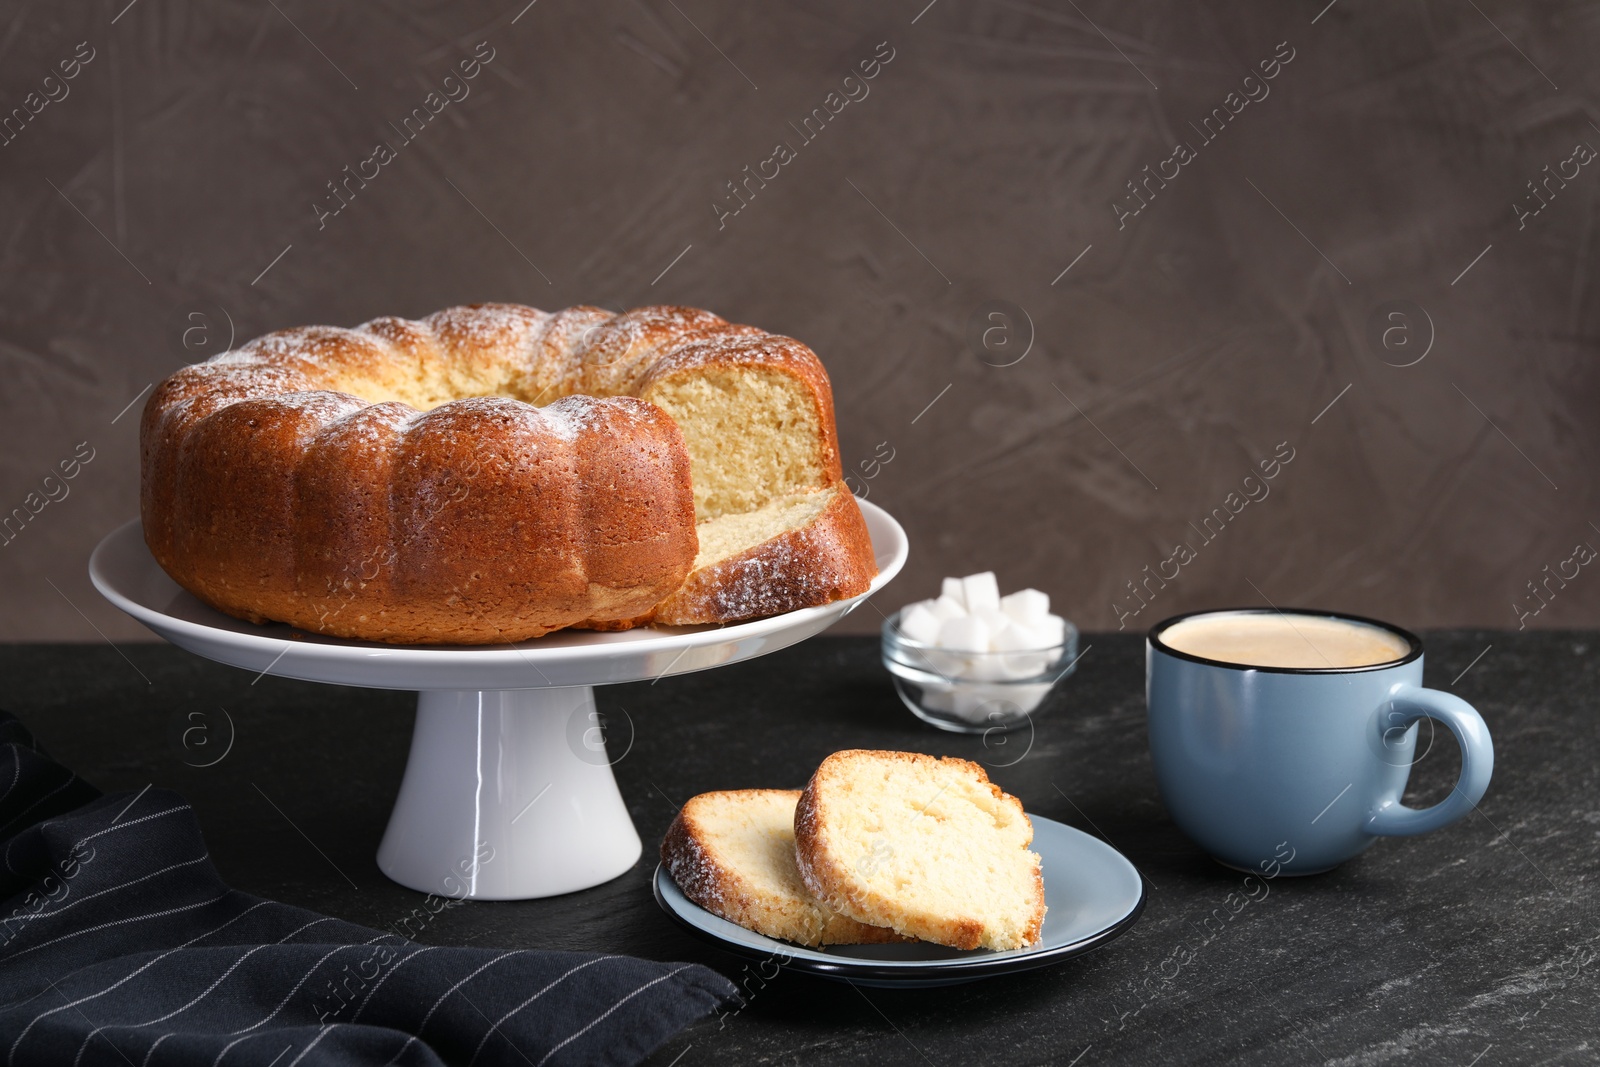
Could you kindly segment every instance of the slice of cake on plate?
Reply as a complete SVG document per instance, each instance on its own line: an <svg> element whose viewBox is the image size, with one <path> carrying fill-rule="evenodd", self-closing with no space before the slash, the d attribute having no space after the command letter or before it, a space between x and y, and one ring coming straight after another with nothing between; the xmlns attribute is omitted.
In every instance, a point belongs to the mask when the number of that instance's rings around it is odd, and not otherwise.
<svg viewBox="0 0 1600 1067"><path fill-rule="evenodd" d="M1034 832L1019 800L992 784L982 766L965 760L899 752L848 750L825 758L801 795L795 814L796 859L801 880L814 896L845 917L870 926L887 927L900 934L959 948L1020 949L1039 943L1045 907L1040 855L1028 850Z"/></svg>

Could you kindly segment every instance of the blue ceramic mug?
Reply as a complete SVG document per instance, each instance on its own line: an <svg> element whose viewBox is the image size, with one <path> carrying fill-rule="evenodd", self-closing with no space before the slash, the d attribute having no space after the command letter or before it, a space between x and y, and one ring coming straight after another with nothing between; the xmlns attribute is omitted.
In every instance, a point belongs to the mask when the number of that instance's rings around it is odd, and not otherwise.
<svg viewBox="0 0 1600 1067"><path fill-rule="evenodd" d="M1323 872L1362 852L1381 836L1415 836L1447 826L1466 815L1484 795L1493 769L1493 746L1484 720L1469 704L1451 694L1422 687L1424 650L1418 637L1382 622L1325 611L1242 609L1181 615L1154 625L1147 638L1148 733L1153 763L1163 801L1177 826L1222 864L1254 872L1271 863L1287 875ZM1251 614L1343 621L1386 630L1399 650L1397 658L1367 666L1265 667L1213 659L1176 650L1161 636L1179 622L1213 616ZM1462 755L1459 781L1445 800L1421 810L1401 804L1422 718L1438 720L1454 734Z"/></svg>

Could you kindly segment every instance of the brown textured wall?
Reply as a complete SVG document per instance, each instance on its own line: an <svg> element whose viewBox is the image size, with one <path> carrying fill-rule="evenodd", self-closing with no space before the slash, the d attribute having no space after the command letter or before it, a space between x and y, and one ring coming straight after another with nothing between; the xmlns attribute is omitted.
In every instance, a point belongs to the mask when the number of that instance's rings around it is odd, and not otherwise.
<svg viewBox="0 0 1600 1067"><path fill-rule="evenodd" d="M1577 145L1600 147L1594 63L1600 8L1496 2L1211 4L958 0L777 6L698 0L313 3L309 1L12 5L0 14L0 112L38 107L0 143L0 510L19 506L64 459L77 476L0 550L0 638L29 639L143 636L92 592L84 562L100 536L137 512L136 398L176 367L269 329L500 299L538 304L684 302L807 340L830 366L853 482L907 525L914 554L883 607L934 591L938 576L994 567L1006 588L1039 585L1085 628L1140 627L1177 610L1222 603L1312 604L1376 614L1413 626L1519 624L1513 601L1586 541L1597 546L1595 217L1600 170ZM392 129L482 42L490 62L407 145ZM1600 576L1579 570L1527 624L1593 626L1600 617ZM336 214L327 186L387 139L396 155ZM1147 567L1177 574L1142 611L1125 587ZM773 174L737 212L725 185L748 166ZM1257 462L1293 450L1271 481L1244 481ZM1208 513L1238 508L1212 543L1197 531ZM888 58L869 82L844 80L875 53ZM814 108L829 118L811 141L796 129Z"/></svg>

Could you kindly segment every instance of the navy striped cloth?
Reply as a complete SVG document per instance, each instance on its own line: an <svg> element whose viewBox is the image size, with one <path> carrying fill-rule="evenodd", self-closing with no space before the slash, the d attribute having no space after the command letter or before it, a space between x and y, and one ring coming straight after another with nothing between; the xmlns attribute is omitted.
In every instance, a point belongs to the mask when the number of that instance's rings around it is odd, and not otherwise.
<svg viewBox="0 0 1600 1067"><path fill-rule="evenodd" d="M20 722L0 711L0 1065L163 1067L170 1065L305 1067L334 1064L556 1067L571 1064L634 1064L679 1030L737 996L731 983L703 966L576 953L429 946L228 888L212 866L194 813L180 796L164 790L107 797L42 754Z"/></svg>

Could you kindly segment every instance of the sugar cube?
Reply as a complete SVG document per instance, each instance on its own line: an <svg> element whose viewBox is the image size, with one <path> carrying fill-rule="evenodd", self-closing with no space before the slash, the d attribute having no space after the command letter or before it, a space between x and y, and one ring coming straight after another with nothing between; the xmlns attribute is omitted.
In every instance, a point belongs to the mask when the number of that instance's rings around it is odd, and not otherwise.
<svg viewBox="0 0 1600 1067"><path fill-rule="evenodd" d="M1008 678L1016 679L1034 677L1044 672L1049 662L1049 656L1040 650L1040 636L1034 629L1013 624L993 637L993 647L1000 652L1013 652L1018 654L993 657L1002 664Z"/></svg>
<svg viewBox="0 0 1600 1067"><path fill-rule="evenodd" d="M999 588L994 572L990 571L968 576L959 580L963 594L963 602L970 613L985 608L998 608L1000 604Z"/></svg>
<svg viewBox="0 0 1600 1067"><path fill-rule="evenodd" d="M910 606L902 612L899 618L899 630L905 637L922 644L933 644L938 640L942 619L931 610L931 602L920 602Z"/></svg>
<svg viewBox="0 0 1600 1067"><path fill-rule="evenodd" d="M1048 614L1043 620L1028 627L1034 636L1036 648L1050 648L1061 645L1065 639L1065 620L1059 616Z"/></svg>
<svg viewBox="0 0 1600 1067"><path fill-rule="evenodd" d="M973 723L994 725L1009 722L1035 709L1043 700L1051 688L1048 684L1008 686L972 685L953 691L950 711L958 717Z"/></svg>
<svg viewBox="0 0 1600 1067"><path fill-rule="evenodd" d="M936 675L944 685L954 684L970 668L970 654L933 647L928 648L914 646L901 648L899 660L915 671Z"/></svg>
<svg viewBox="0 0 1600 1067"><path fill-rule="evenodd" d="M942 595L936 599L928 603L932 613L942 621L964 617L968 614L962 602L946 595Z"/></svg>
<svg viewBox="0 0 1600 1067"><path fill-rule="evenodd" d="M967 605L965 601L962 580L958 578L945 577L942 581L941 596L950 598L965 609Z"/></svg>
<svg viewBox="0 0 1600 1067"><path fill-rule="evenodd" d="M1005 661L1008 657L996 655L992 653L980 654L970 656L961 679L982 682L1008 681L1012 676L1011 669Z"/></svg>
<svg viewBox="0 0 1600 1067"><path fill-rule="evenodd" d="M1026 625L1032 625L1042 622L1049 613L1049 595L1036 589L1029 588L1012 593L1000 599L1000 608L1017 622Z"/></svg>
<svg viewBox="0 0 1600 1067"><path fill-rule="evenodd" d="M1013 719L1020 709L1012 701L1005 687L973 685L954 691L951 711L959 718L972 723L993 723Z"/></svg>
<svg viewBox="0 0 1600 1067"><path fill-rule="evenodd" d="M991 608L987 607L977 609L971 612L973 616L982 620L989 626L992 640L1002 630L1010 628L1013 624L1013 620L998 607Z"/></svg>
<svg viewBox="0 0 1600 1067"><path fill-rule="evenodd" d="M958 651L973 652L988 652L990 635L988 625L978 618L966 616L943 620L941 624L937 641L939 647Z"/></svg>

